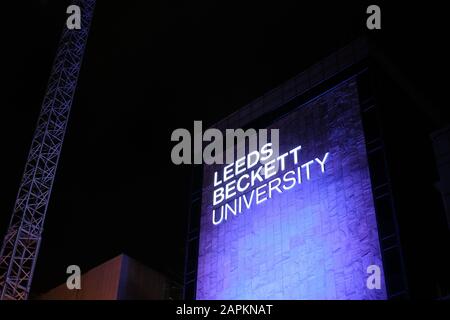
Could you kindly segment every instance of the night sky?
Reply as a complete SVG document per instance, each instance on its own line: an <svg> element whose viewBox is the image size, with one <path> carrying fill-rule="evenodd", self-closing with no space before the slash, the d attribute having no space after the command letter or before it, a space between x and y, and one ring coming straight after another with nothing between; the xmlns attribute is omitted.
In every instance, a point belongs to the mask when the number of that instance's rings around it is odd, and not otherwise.
<svg viewBox="0 0 450 320"><path fill-rule="evenodd" d="M395 5L377 1L382 10L382 30L368 32L365 26L367 0L351 4L347 1L276 1L266 4L260 2L200 1L98 1L48 213L33 287L34 293L43 292L65 281L67 265L78 264L85 271L121 253L125 253L178 280L182 280L186 223L190 197L191 167L175 166L170 162L170 135L175 128L191 129L194 120L203 120L207 125L213 123L278 85L364 33L374 39L423 96L442 112L443 122L448 122L448 112L444 107L447 81L440 81L448 71L446 19L444 10L436 6L400 2ZM58 42L66 17L65 10L69 1L55 0L15 1L2 11L2 50L6 57L2 59L1 122L2 169L0 183L0 233L3 237L12 210ZM398 113L408 112L408 106L398 106Z"/></svg>

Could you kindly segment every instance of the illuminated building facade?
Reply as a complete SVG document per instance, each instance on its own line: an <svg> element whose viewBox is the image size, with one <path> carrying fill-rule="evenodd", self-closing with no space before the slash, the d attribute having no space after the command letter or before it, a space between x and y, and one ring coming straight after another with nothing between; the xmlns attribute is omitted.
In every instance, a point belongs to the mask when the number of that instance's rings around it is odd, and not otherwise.
<svg viewBox="0 0 450 320"><path fill-rule="evenodd" d="M335 53L214 125L217 129L256 128L279 129L280 153L292 156L292 150L299 146L298 161L286 160L286 167L266 180L240 178L244 175L251 175L256 168L243 170L234 176L231 195L222 203L215 202L216 180L226 165L206 165L196 170L188 234L184 297L188 299L329 299L343 300L408 298L410 293L408 276L414 277L414 269L408 273L405 267L404 248L401 244L397 211L408 197L394 191L397 174L392 174L391 164L396 162L390 141L380 122L380 111L391 103L407 99L400 91L392 96L397 87L384 80L391 75L385 73L380 77L366 39L359 39ZM378 268L381 279L378 289L367 284L374 268ZM385 86L390 88L384 92L376 90ZM245 184L245 191L239 192L238 187Z"/></svg>

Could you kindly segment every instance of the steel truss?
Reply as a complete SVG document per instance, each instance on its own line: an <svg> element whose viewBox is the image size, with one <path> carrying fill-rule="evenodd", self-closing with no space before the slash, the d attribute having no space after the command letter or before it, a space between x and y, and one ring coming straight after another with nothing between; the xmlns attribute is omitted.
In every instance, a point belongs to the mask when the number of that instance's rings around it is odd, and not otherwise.
<svg viewBox="0 0 450 320"><path fill-rule="evenodd" d="M71 3L81 8L81 29L70 30L65 25L53 66L32 142L24 172L10 222L0 252L0 300L23 300L28 298L43 232L43 226L66 130L71 107L75 91L95 5L95 0L76 0Z"/></svg>

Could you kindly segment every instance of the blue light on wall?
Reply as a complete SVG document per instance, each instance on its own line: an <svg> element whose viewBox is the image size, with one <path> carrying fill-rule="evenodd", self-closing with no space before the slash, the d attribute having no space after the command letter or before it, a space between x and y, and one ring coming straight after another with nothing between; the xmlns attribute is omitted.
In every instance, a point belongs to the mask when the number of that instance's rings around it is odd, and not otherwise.
<svg viewBox="0 0 450 320"><path fill-rule="evenodd" d="M280 154L301 145L300 159L306 161L329 153L324 173L319 166L311 167L311 179L306 183L302 183L242 212L219 224L212 224L213 202L213 175L221 166L205 166L204 175L197 283L197 299L386 299L386 293L370 179L355 81L348 81L276 121L270 128L280 128ZM371 289L367 287L367 267L377 265L381 270L381 289Z"/></svg>

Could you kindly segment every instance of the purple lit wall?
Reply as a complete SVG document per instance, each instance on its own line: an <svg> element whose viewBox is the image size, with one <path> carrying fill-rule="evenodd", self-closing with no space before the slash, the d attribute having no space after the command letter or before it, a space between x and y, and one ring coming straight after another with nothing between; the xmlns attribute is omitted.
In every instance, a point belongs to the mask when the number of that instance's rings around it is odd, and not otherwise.
<svg viewBox="0 0 450 320"><path fill-rule="evenodd" d="M386 295L375 213L358 100L356 83L351 80L341 84L325 94L296 109L288 115L278 120L270 128L280 128L280 154L302 144L300 159L307 161L329 152L329 158L323 175L318 167L311 167L311 179L237 215L218 225L212 223L212 205L213 173L221 167L205 165L203 188L197 283L197 299L385 299ZM368 265L378 265L382 272L381 289L367 289L366 282L368 276L367 269Z"/></svg>

